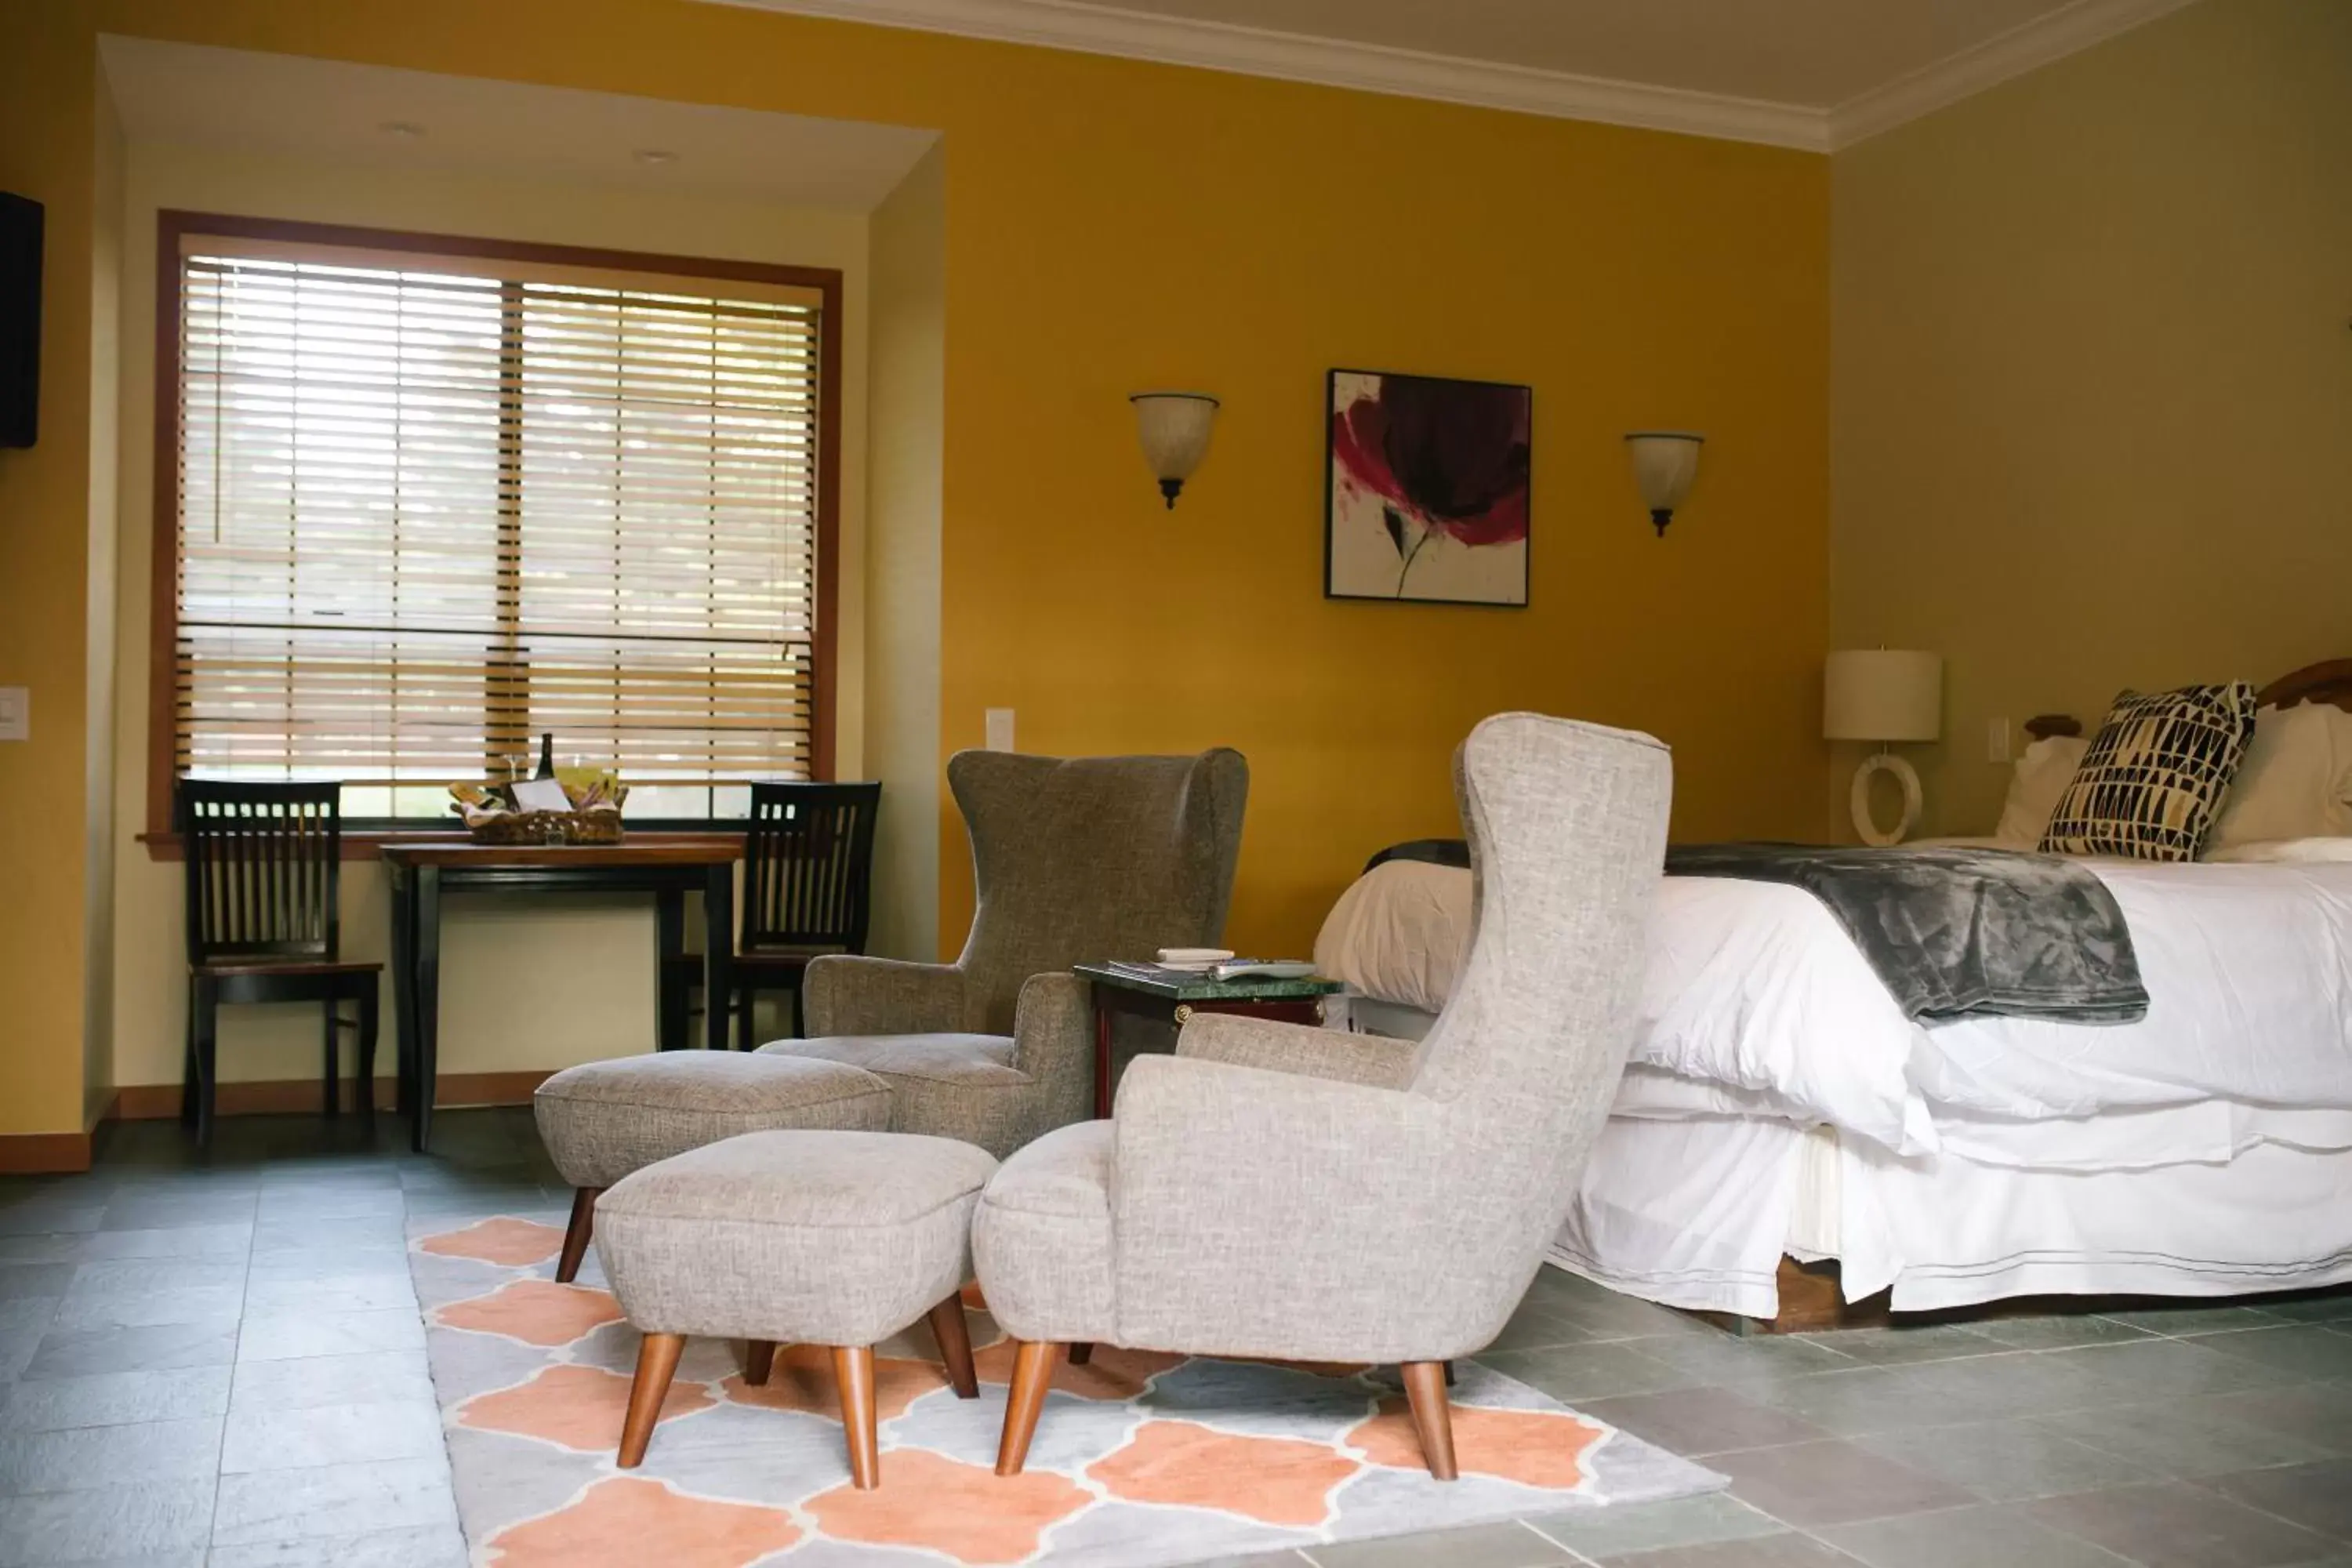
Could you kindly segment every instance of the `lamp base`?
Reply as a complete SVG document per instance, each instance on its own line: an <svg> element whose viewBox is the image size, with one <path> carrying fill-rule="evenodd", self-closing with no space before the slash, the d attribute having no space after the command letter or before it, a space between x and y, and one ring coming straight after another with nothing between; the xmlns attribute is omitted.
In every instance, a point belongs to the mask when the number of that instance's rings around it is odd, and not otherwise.
<svg viewBox="0 0 2352 1568"><path fill-rule="evenodd" d="M1883 750L1864 761L1853 778L1850 798L1853 822L1864 843L1872 847L1891 847L1901 843L1916 825L1923 806L1923 792L1918 775L1906 760ZM1891 832L1879 828L1871 813L1871 791L1874 776L1881 772L1893 775L1903 790L1904 805L1901 819Z"/></svg>

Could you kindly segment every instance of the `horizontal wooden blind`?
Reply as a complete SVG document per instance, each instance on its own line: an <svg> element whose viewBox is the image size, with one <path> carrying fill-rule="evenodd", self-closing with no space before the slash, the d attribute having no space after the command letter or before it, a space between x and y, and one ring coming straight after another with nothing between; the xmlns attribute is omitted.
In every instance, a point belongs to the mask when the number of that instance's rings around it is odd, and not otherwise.
<svg viewBox="0 0 2352 1568"><path fill-rule="evenodd" d="M617 764L631 783L698 785L811 773L815 652L820 307L814 302L718 297L478 272L248 255L193 241L181 270L176 769L243 777L331 776L362 784L433 784L503 773L551 730L561 755Z"/></svg>

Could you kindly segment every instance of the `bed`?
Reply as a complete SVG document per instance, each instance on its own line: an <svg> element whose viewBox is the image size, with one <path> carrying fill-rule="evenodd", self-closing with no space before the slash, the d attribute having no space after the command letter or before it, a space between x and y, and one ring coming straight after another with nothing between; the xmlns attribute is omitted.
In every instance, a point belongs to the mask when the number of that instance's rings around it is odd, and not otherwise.
<svg viewBox="0 0 2352 1568"><path fill-rule="evenodd" d="M2021 1296L2221 1295L2328 1286L2352 1280L2352 817L2310 838L2232 840L2221 862L2084 861L2127 921L2149 1003L2143 1020L2095 1026L1995 1016L1914 1023L1820 900L1796 887L1685 876L1662 881L1637 1037L1614 1110L1551 1255L1554 1263L1618 1289L1671 1305L1792 1327L1819 1326L1860 1301L1895 1311L1957 1309ZM1334 1026L1415 1038L1443 1005L1467 934L1471 876L1447 845L1424 842L1382 852L1335 905L1316 947L1318 967L1350 988ZM2265 716L2316 702L2352 715L2352 659L2299 669L2262 689Z"/></svg>

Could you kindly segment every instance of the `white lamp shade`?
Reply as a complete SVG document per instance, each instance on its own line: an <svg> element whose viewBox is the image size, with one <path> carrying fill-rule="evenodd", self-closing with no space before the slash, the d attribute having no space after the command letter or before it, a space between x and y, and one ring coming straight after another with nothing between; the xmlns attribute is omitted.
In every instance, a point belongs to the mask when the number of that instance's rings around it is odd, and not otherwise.
<svg viewBox="0 0 2352 1568"><path fill-rule="evenodd" d="M1129 396L1137 416L1141 447L1156 479L1165 484L1180 485L1191 477L1205 455L1219 399L1204 394L1186 392L1143 392Z"/></svg>
<svg viewBox="0 0 2352 1568"><path fill-rule="evenodd" d="M1644 507L1655 513L1673 513L1687 497L1695 477L1705 437L1691 432L1645 431L1628 434L1624 438Z"/></svg>
<svg viewBox="0 0 2352 1568"><path fill-rule="evenodd" d="M1911 650L1870 649L1832 652L1827 659L1824 680L1824 737L1831 740L1883 742L1934 741L1939 737L1941 723L1941 659L1936 653Z"/></svg>

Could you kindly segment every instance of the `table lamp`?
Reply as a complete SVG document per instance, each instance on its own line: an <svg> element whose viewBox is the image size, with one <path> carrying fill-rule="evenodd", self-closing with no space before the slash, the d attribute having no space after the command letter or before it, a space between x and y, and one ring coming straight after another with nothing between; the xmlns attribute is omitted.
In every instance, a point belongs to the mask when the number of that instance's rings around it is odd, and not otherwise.
<svg viewBox="0 0 2352 1568"><path fill-rule="evenodd" d="M1854 826L1864 843L1881 847L1900 843L1917 823L1923 801L1920 781L1910 763L1886 750L1893 743L1931 742L1940 738L1941 660L1935 653L1907 650L1873 649L1831 652L1825 668L1823 734L1827 740L1868 742L1880 748L1860 764L1852 785L1851 806ZM1891 832L1881 830L1872 817L1870 794L1874 775L1883 772L1894 776L1904 791L1902 820Z"/></svg>

